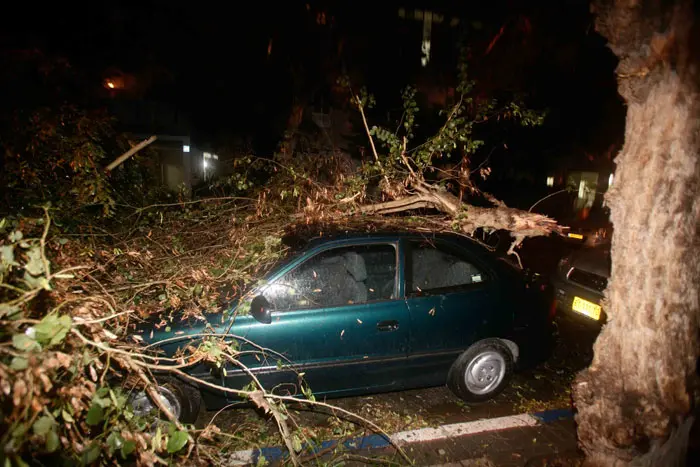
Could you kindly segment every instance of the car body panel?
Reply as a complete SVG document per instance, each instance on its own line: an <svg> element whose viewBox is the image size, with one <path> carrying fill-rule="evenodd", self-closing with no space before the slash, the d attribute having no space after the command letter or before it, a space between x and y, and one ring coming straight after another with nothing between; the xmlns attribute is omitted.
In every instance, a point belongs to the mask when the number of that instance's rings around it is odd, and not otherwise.
<svg viewBox="0 0 700 467"><path fill-rule="evenodd" d="M304 372L307 380L320 395L345 389L352 391L356 382L359 387L390 386L394 378L391 371L379 371L371 384L366 384L364 375L372 373L372 367L380 366L386 361L386 370L402 364L406 357L408 346L409 322L407 309L403 299L377 303L287 312L273 312L272 324L262 324L249 316L239 317L233 328L235 333L263 347L275 350L290 360L299 372ZM277 361L285 362L280 357L266 363L258 361L252 354L241 358L241 362L252 370L266 387L272 387L282 384L296 385L298 379L294 372L277 372ZM227 366L227 376L224 381L228 387L240 388L249 382L249 378L241 369ZM396 321L400 324L396 330L388 332L378 331L377 324L383 321ZM343 369L343 365L354 365L355 376L350 375ZM296 389L288 391L294 395L300 392Z"/></svg>
<svg viewBox="0 0 700 467"><path fill-rule="evenodd" d="M445 290L438 289L433 291L406 294L406 301L411 319L411 334L407 366L412 374L421 375L422 384L443 384L447 371L457 357L473 343L484 338L504 335L512 326L513 310L500 300L499 295L494 290L500 282L497 274L478 255L466 248L459 242L449 242L437 240L435 246L447 248L474 264L484 276L481 282ZM415 238L407 238L404 242L404 259L407 265L410 252L409 241ZM404 273L411 268L404 268ZM406 288L407 281L403 280Z"/></svg>

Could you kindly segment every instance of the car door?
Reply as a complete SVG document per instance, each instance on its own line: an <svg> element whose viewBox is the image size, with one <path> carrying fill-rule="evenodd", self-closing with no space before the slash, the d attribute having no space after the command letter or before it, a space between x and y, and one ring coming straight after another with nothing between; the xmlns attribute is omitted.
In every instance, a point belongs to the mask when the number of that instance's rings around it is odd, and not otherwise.
<svg viewBox="0 0 700 467"><path fill-rule="evenodd" d="M459 354L477 340L496 333L498 315L493 308L500 302L494 295L494 276L483 261L452 243L441 239L416 238L404 240L405 262L405 294L411 321L408 366L419 381L413 381L414 385L442 384L450 366Z"/></svg>
<svg viewBox="0 0 700 467"><path fill-rule="evenodd" d="M261 291L273 308L271 324L259 323L249 316L238 318L234 332L271 351L265 359L259 354L242 355L241 359L267 388L276 387L278 391L299 394L299 373L303 373L305 381L316 395L343 395L390 387L395 383L397 369L404 365L408 347L409 319L405 302L398 297L399 272L398 242L362 242L331 244L310 251L277 275ZM228 365L224 384L240 387L245 378L241 369Z"/></svg>

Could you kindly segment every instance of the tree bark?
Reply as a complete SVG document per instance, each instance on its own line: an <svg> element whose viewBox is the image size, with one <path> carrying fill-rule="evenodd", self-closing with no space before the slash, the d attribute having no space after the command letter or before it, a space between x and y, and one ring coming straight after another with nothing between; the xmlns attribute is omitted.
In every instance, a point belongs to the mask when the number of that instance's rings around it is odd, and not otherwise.
<svg viewBox="0 0 700 467"><path fill-rule="evenodd" d="M625 144L615 161L617 165L614 184L606 196L615 230L612 242L612 274L606 293L605 305L609 320L594 346L594 358L590 367L579 374L574 384L574 401L576 406L579 442L586 454L588 465L636 465L661 466L684 465L697 381L696 367L700 318L700 157L700 100L692 40L694 36L692 2L615 0L595 4L598 31L608 38L611 48L620 60L617 71L619 92L628 104Z"/></svg>

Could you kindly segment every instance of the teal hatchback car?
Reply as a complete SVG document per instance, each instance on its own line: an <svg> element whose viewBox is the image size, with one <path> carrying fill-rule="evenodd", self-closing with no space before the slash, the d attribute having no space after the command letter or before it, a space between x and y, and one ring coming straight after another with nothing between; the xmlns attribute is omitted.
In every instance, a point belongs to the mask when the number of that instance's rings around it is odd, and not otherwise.
<svg viewBox="0 0 700 467"><path fill-rule="evenodd" d="M544 287L506 260L469 238L449 234L375 233L313 238L267 276L265 282L252 291L249 313L222 321L221 315L211 315L210 322L174 322L168 331L145 329L141 337L152 347L158 347L166 355L172 355L206 332L227 333L243 341L240 359L266 388L286 394L301 395L299 380L300 372L317 398L346 396L447 384L456 395L469 403L490 399L503 390L515 365L541 349L551 330L550 298ZM211 410L232 402L231 395L170 378L159 385L163 400L183 422L192 422L198 412L201 401ZM237 390L251 383L250 374L234 364L218 369L202 364L188 370L192 376ZM133 402L139 411L151 410L150 401L143 395ZM248 350L256 349L250 343L275 352L266 358Z"/></svg>

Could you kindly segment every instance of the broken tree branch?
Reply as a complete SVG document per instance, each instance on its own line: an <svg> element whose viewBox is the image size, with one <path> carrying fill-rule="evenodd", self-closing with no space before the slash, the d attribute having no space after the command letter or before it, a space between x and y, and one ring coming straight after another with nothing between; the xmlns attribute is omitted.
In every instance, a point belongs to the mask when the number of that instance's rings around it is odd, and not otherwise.
<svg viewBox="0 0 700 467"><path fill-rule="evenodd" d="M432 208L450 216L452 225L464 233L471 234L479 228L483 228L491 230L506 230L512 232L516 239L515 248L525 237L546 236L553 233L561 235L565 229L554 220L544 215L532 213L508 207L494 199L495 207L480 207L461 203L457 197L446 191L425 183L421 183L414 187L418 193L391 201L362 206L358 209L361 214L385 214L401 212L422 208Z"/></svg>
<svg viewBox="0 0 700 467"><path fill-rule="evenodd" d="M149 138L134 146L116 159L106 167L106 171L111 171L120 165L139 151L156 141L157 137L158 136L154 135Z"/></svg>

